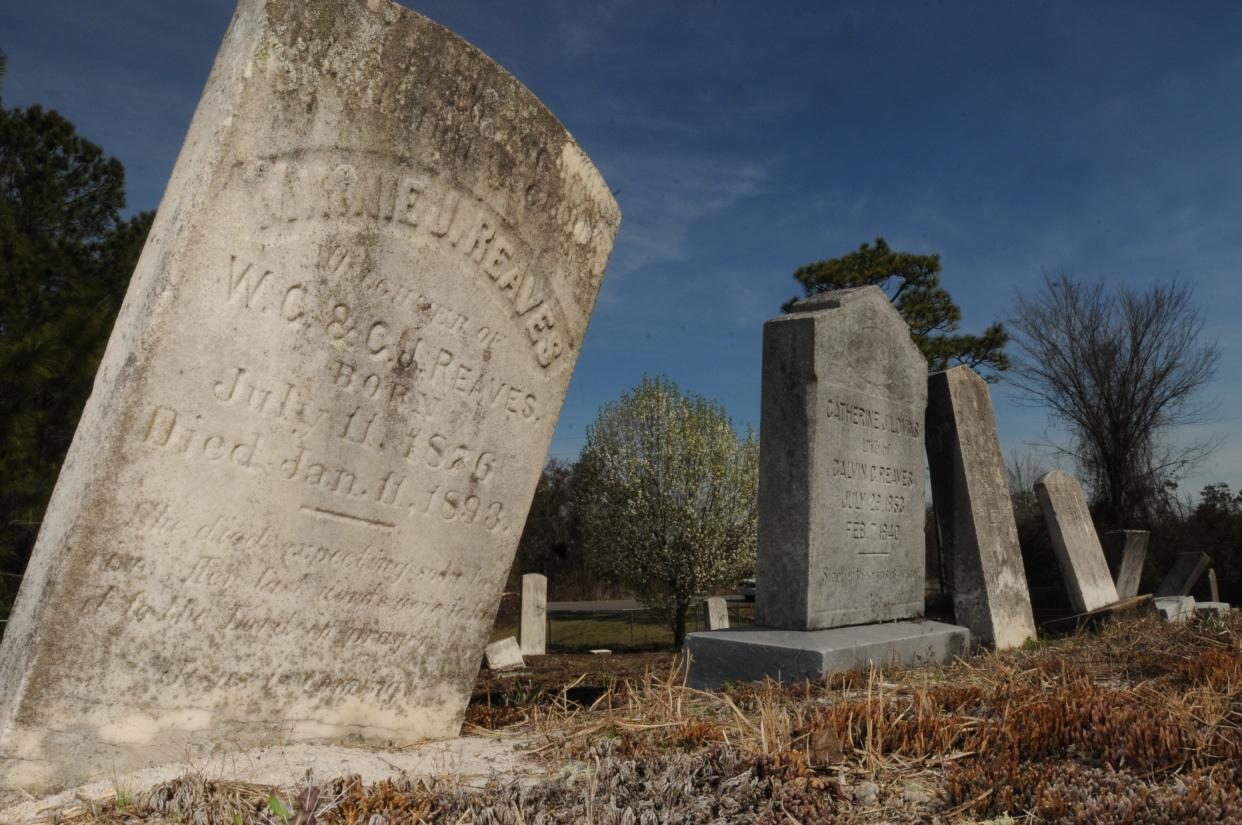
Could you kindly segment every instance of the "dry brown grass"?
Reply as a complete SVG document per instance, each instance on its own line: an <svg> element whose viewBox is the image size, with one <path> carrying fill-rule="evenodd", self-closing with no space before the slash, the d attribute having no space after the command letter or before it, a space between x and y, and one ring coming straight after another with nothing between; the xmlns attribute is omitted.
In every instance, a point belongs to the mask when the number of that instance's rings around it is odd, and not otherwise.
<svg viewBox="0 0 1242 825"><path fill-rule="evenodd" d="M578 683L518 696L496 713L472 715L475 725L521 731L538 739L534 754L553 768L552 780L472 791L406 779L367 787L345 778L321 788L318 823L442 822L446 823L847 822L953 822L1009 815L1029 822L1242 823L1242 615L1229 619L1175 627L1151 617L1115 623L1093 635L1068 638L1005 654L988 654L944 668L835 675L819 683L784 686L769 681L712 693L685 688L676 668L617 683L588 702L571 700ZM266 804L272 789L205 783L191 777L138 796L126 810L102 810L65 820L74 823L275 821Z"/></svg>

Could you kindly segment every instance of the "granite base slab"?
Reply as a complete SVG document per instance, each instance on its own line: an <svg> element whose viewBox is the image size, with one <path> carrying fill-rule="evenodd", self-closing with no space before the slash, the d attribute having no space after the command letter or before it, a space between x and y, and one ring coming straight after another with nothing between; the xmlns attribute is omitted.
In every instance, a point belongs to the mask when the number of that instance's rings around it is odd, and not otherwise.
<svg viewBox="0 0 1242 825"><path fill-rule="evenodd" d="M967 628L938 622L925 621L874 624L809 631L799 631L757 627L742 627L688 634L686 647L690 662L687 685L700 689L716 689L730 682L758 681L768 677L783 682L794 682L821 678L827 673L848 671L867 667L947 663L969 651L970 633Z"/></svg>
<svg viewBox="0 0 1242 825"><path fill-rule="evenodd" d="M1156 596L1154 602L1156 607L1168 622L1178 623L1187 621L1195 612L1195 599L1190 596Z"/></svg>

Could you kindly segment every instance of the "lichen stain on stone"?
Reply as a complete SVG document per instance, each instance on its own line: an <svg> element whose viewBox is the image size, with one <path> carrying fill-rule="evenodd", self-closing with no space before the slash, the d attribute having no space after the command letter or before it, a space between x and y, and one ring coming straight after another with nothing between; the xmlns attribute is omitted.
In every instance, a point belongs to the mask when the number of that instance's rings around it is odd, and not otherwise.
<svg viewBox="0 0 1242 825"><path fill-rule="evenodd" d="M394 22L380 23L374 10L355 3L356 11L333 12L339 5L321 1L306 9L291 0L269 3L270 35L264 47L280 95L291 99L290 109L298 115L316 108L315 118L330 117L323 109L339 110L342 121L358 125L353 134L406 134L421 147L422 160L444 167L438 171L468 187L507 193L510 203L504 210L512 221L540 220L556 223L572 247L589 247L591 254L579 256L571 277L593 281L574 291L582 297L596 289L608 255L597 250L608 249L620 217L616 205L594 169L555 118L524 87L494 62L447 30L405 9L397 10ZM408 154L414 144L387 147L398 154ZM328 44L319 49L307 42Z"/></svg>

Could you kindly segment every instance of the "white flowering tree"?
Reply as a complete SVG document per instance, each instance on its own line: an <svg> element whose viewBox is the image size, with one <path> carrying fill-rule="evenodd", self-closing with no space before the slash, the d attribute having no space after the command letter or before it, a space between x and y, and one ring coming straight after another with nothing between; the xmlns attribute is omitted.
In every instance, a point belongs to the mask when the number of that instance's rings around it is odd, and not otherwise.
<svg viewBox="0 0 1242 825"><path fill-rule="evenodd" d="M644 380L629 393L602 408L588 431L578 467L578 509L589 561L600 574L618 579L645 603L666 609L670 619L676 645L684 642L689 609L701 596L753 573L757 530L758 440L750 429L740 438L720 403L692 394L683 394L673 381L664 377Z"/></svg>

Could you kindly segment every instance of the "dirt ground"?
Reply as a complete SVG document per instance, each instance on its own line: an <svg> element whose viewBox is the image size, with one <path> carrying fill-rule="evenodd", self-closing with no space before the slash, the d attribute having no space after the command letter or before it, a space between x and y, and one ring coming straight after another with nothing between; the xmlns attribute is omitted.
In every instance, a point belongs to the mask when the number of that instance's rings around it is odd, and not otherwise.
<svg viewBox="0 0 1242 825"><path fill-rule="evenodd" d="M483 784L406 770L383 780L346 773L330 780L280 786L215 782L193 773L66 813L63 823L230 823L234 825L389 825L426 822L459 825L576 825L862 823L1127 823L1228 825L1242 820L1242 612L1173 626L1151 615L1112 622L1097 632L1030 644L1020 650L978 655L948 666L850 673L798 685L746 684L722 691L697 691L682 685L672 654L539 657L522 674L481 674L467 718L466 734L509 744L524 766Z"/></svg>
<svg viewBox="0 0 1242 825"><path fill-rule="evenodd" d="M558 703L589 707L603 696L621 691L627 683L636 684L653 677L667 678L678 669L682 657L672 651L604 654L556 654L526 657L527 667L520 670L496 673L485 668L480 671L466 714L466 728L475 727L491 729L522 721L528 707Z"/></svg>

